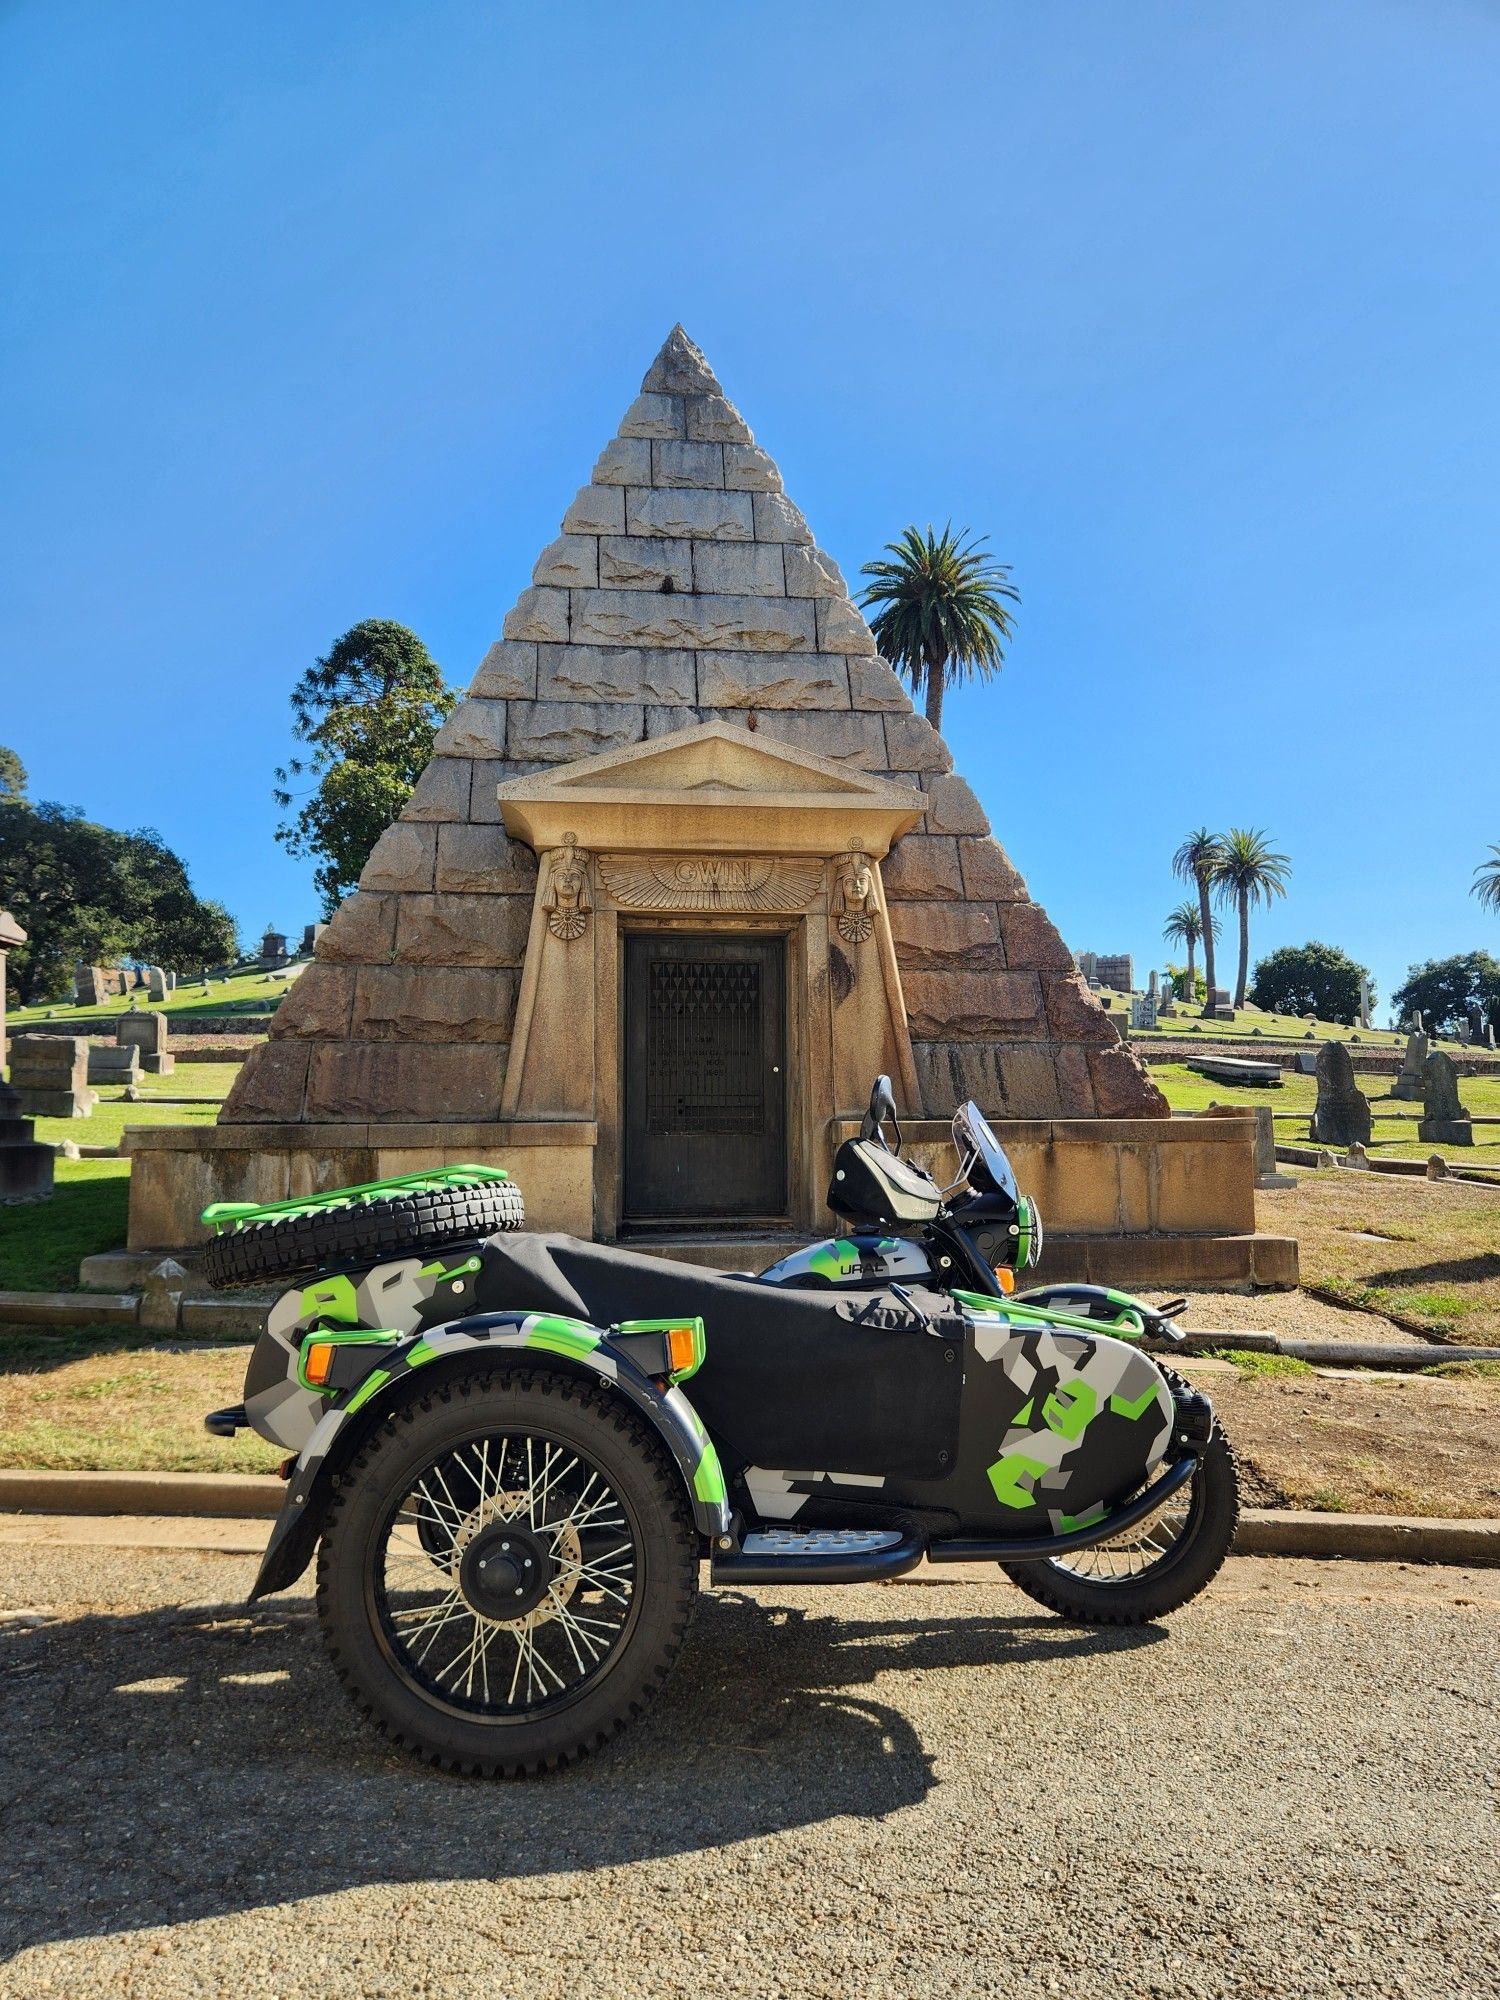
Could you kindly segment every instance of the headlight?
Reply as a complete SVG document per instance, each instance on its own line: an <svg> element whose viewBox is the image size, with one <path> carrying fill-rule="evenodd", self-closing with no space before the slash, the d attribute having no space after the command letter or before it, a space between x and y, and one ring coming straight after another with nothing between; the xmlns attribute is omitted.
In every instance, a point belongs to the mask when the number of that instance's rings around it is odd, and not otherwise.
<svg viewBox="0 0 1500 2000"><path fill-rule="evenodd" d="M1042 1219L1035 1200L1029 1196L1022 1196L1019 1202L1015 1243L1014 1265L1017 1270L1033 1268L1040 1262L1044 1237Z"/></svg>

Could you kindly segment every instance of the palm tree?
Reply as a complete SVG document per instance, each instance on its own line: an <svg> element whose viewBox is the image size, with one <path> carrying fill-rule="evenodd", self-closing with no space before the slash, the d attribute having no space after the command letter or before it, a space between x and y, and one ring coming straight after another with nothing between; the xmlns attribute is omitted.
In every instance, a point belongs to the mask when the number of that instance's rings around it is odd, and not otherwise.
<svg viewBox="0 0 1500 2000"><path fill-rule="evenodd" d="M1003 664L1003 644L1014 636L1008 604L1020 602L1008 567L984 554L985 538L972 539L967 528L955 536L949 524L939 537L930 525L925 536L913 525L906 528L898 542L885 545L889 558L865 564L860 573L873 579L860 600L862 606L882 606L870 626L882 654L906 673L915 692L925 691L925 714L933 729L940 730L944 696L949 674L987 678Z"/></svg>
<svg viewBox="0 0 1500 2000"><path fill-rule="evenodd" d="M1198 905L1191 901L1184 901L1170 913L1163 930L1163 937L1166 942L1184 945L1186 952L1186 992L1184 997L1190 1001L1196 999L1195 966L1195 952L1198 942L1204 937L1203 916ZM1209 914L1209 935L1216 939L1218 931L1218 919Z"/></svg>
<svg viewBox="0 0 1500 2000"><path fill-rule="evenodd" d="M1476 878L1472 891L1485 909L1500 915L1500 843L1490 847L1491 859L1481 863L1474 872Z"/></svg>
<svg viewBox="0 0 1500 2000"><path fill-rule="evenodd" d="M1224 851L1222 837L1202 826L1189 834L1172 856L1172 874L1197 889L1201 939L1204 949L1205 976L1208 993L1208 1005L1212 1005L1216 981L1214 944L1217 934L1217 926L1210 909L1210 889Z"/></svg>
<svg viewBox="0 0 1500 2000"><path fill-rule="evenodd" d="M1215 891L1221 901L1235 903L1239 918L1239 951L1238 974L1233 1004L1238 1008L1245 1004L1249 953L1249 913L1252 903L1269 904L1275 897L1285 895L1290 868L1289 857L1271 849L1264 833L1256 829L1231 828L1223 840L1221 855L1213 873Z"/></svg>

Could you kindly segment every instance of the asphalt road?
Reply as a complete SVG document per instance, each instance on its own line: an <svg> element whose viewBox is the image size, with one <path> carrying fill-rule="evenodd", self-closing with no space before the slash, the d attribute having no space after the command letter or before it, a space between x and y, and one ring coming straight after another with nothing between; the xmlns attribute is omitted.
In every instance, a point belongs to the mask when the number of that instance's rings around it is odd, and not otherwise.
<svg viewBox="0 0 1500 2000"><path fill-rule="evenodd" d="M1172 1626L1126 1635L1065 1627L1000 1582L938 1582L706 1600L667 1698L609 1753L559 1778L499 1786L435 1776L363 1734L322 1660L305 1595L242 1608L253 1565L240 1555L5 1548L0 1559L0 1654L1 1996L106 1996L589 1996L1006 1996L1493 1995L1500 1991L1496 1801L1500 1572L1241 1559Z"/></svg>

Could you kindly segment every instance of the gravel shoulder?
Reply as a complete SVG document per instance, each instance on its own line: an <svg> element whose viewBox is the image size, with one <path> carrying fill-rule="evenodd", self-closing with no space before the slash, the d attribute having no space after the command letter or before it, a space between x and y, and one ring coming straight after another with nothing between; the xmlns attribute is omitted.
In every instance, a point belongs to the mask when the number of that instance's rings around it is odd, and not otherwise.
<svg viewBox="0 0 1500 2000"><path fill-rule="evenodd" d="M1493 1680L1500 1588L1495 1572L1233 1560L1207 1596L1165 1628L1101 1633L1052 1620L1000 1581L707 1598L668 1693L645 1723L595 1761L555 1779L497 1787L433 1775L360 1730L318 1650L305 1594L243 1608L253 1563L234 1555L0 1549L0 1603L30 1615L0 1621L7 1717L0 1788L8 1853L26 1856L3 1911L6 2000L39 1995L211 1996L776 1995L1370 1995L1490 1991L1496 1954L1491 1788L1500 1745Z"/></svg>

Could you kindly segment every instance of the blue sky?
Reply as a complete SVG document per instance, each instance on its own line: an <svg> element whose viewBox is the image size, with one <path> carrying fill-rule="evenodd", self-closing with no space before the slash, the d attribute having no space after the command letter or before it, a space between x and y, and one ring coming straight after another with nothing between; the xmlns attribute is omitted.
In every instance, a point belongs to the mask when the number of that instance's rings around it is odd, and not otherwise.
<svg viewBox="0 0 1500 2000"><path fill-rule="evenodd" d="M1184 4L515 6L437 3L126 7L13 1L0 12L0 392L4 405L0 738L21 751L37 794L161 831L248 932L313 916L310 872L273 844L272 770L289 750L287 694L298 672L355 619L379 615L412 624L456 683L467 680L674 319L688 325L848 576L910 519L986 530L1022 590L1016 642L999 682L950 697L947 734L1010 851L1074 945L1161 959L1171 848L1196 823L1261 825L1294 860L1292 896L1256 924L1255 950L1321 936L1373 965L1383 999L1413 959L1500 942L1468 892L1472 869L1500 833L1500 230L1500 9L1456 0L1192 8Z"/></svg>

